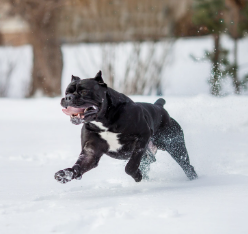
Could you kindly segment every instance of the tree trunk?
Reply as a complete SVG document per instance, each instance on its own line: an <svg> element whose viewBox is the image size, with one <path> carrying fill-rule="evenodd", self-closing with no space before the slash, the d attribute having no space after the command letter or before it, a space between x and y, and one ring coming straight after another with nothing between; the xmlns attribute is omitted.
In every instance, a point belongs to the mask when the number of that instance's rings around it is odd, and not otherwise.
<svg viewBox="0 0 248 234"><path fill-rule="evenodd" d="M211 94L217 96L219 95L220 91L220 76L219 63L220 45L220 38L219 34L214 34L214 55L213 59L212 76L210 80L211 88Z"/></svg>
<svg viewBox="0 0 248 234"><path fill-rule="evenodd" d="M240 11L245 5L245 1L233 0L226 0L225 2L227 6L229 9L228 19L229 21L233 21L233 24L229 25L229 31L231 36L234 40L234 63L232 79L233 79L233 85L235 89L235 93L238 94L240 94L240 85L241 85L238 78L238 71L237 52L238 42L238 38L242 36L243 35L239 34L239 30L238 30L240 18Z"/></svg>
<svg viewBox="0 0 248 234"><path fill-rule="evenodd" d="M32 96L39 92L47 96L53 97L56 96L61 95L61 77L63 64L62 63L62 57L61 46L57 35L56 34L56 18L54 14L50 12L48 18L49 16L49 23L45 24L38 21L39 20L30 22L31 32L32 30L31 38L33 49L33 53L34 57L33 62L32 82L29 95Z"/></svg>
<svg viewBox="0 0 248 234"><path fill-rule="evenodd" d="M240 94L240 84L238 80L238 70L237 55L237 45L238 39L236 38L234 38L234 63L233 78L233 84L235 88L235 92L236 94Z"/></svg>

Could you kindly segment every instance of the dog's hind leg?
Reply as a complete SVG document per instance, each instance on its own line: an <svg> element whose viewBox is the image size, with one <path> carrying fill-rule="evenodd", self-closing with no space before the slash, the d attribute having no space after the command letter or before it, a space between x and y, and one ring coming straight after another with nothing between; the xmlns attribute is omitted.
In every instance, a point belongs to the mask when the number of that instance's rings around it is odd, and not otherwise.
<svg viewBox="0 0 248 234"><path fill-rule="evenodd" d="M148 180L149 178L150 164L157 161L156 160L155 155L157 151L157 147L150 141L148 145L147 149L145 153L142 157L141 162L139 168L142 174L142 178L145 180Z"/></svg>
<svg viewBox="0 0 248 234"><path fill-rule="evenodd" d="M152 141L154 145L158 147L158 149L167 151L175 160L181 167L184 171L187 177L191 180L196 179L197 175L192 165L190 165L190 162L187 150L185 144L184 136L183 131L179 124L173 119L171 118L171 124L162 129L152 137Z"/></svg>

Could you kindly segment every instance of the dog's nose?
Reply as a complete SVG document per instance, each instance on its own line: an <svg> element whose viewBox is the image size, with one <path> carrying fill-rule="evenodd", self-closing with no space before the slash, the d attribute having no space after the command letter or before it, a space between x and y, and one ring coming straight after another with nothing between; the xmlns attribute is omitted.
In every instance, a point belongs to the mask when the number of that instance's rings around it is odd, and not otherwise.
<svg viewBox="0 0 248 234"><path fill-rule="evenodd" d="M74 95L72 94L68 94L65 96L65 100L68 102L72 100Z"/></svg>

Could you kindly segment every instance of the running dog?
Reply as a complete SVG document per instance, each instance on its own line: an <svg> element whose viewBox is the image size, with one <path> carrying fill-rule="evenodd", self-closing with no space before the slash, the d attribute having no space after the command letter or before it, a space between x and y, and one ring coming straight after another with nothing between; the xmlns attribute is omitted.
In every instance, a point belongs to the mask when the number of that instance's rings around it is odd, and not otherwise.
<svg viewBox="0 0 248 234"><path fill-rule="evenodd" d="M83 124L81 132L81 140L82 150L75 164L70 168L58 171L55 175L55 179L62 183L66 183L74 179L81 179L84 173L96 167L103 154L104 154L116 159L128 160L124 171L137 182L148 178L149 167L152 162L156 161L155 156L157 149L167 151L176 161L181 167L190 180L196 179L197 175L192 165L191 165L185 144L183 131L179 124L173 119L163 107L165 103L165 99L159 98L154 104L134 102L128 97L110 88L104 82L100 70L94 78L82 79L73 75L71 81L66 90L65 96L61 101L64 114L69 115L72 123L77 125Z"/></svg>

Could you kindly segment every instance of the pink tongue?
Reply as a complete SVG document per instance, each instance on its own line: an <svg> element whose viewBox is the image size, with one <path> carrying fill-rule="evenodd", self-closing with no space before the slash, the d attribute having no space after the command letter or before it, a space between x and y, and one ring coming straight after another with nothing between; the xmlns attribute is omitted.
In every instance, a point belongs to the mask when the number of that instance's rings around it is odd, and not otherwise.
<svg viewBox="0 0 248 234"><path fill-rule="evenodd" d="M62 109L62 110L66 115L70 115L74 114L83 113L83 109L81 108L76 108L68 106L67 109Z"/></svg>

